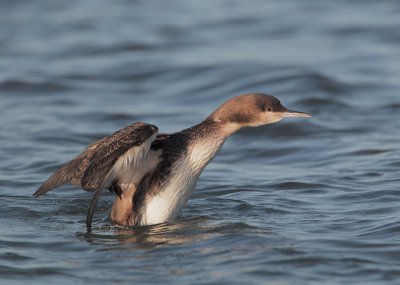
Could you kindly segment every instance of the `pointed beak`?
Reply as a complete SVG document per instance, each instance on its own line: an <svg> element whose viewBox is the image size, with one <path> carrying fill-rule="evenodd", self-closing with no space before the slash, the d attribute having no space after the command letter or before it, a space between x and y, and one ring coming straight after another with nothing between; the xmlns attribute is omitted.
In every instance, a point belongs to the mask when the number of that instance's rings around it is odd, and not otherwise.
<svg viewBox="0 0 400 285"><path fill-rule="evenodd" d="M289 117L300 117L307 118L311 117L311 115L307 113L296 111L291 110L287 110L282 113L282 117L286 118Z"/></svg>

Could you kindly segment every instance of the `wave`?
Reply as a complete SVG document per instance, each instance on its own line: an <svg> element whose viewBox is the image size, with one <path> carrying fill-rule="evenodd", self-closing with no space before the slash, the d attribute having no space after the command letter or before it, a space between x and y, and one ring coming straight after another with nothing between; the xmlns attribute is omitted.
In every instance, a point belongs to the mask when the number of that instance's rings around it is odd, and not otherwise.
<svg viewBox="0 0 400 285"><path fill-rule="evenodd" d="M5 80L0 82L0 91L9 92L20 92L33 93L50 92L48 93L61 92L66 91L72 88L63 84L52 82L38 82L23 80L11 79L9 80Z"/></svg>

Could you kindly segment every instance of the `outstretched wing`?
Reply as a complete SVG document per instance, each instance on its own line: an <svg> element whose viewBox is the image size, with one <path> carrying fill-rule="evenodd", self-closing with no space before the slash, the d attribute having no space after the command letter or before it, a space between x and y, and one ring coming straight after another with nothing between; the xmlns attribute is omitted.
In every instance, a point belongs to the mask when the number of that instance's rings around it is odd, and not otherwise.
<svg viewBox="0 0 400 285"><path fill-rule="evenodd" d="M74 159L62 166L49 177L32 196L37 197L45 193L66 183L71 183L75 185L80 185L84 190L93 191L110 187L112 182L119 179L119 174L128 171L135 172L140 162L147 154L153 141L157 135L158 129L156 126L144 123L138 122L122 129L107 137L101 139L93 143Z"/></svg>

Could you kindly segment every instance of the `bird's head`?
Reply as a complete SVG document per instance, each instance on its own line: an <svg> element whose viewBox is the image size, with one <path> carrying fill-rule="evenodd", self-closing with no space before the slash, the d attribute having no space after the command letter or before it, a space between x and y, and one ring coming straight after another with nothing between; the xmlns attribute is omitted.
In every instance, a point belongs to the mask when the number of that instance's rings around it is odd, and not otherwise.
<svg viewBox="0 0 400 285"><path fill-rule="evenodd" d="M230 99L225 102L212 113L207 119L229 126L234 130L244 127L254 127L274 123L288 117L310 117L310 115L306 113L290 110L283 106L278 99L270 95L259 93L252 94L246 94L237 96Z"/></svg>

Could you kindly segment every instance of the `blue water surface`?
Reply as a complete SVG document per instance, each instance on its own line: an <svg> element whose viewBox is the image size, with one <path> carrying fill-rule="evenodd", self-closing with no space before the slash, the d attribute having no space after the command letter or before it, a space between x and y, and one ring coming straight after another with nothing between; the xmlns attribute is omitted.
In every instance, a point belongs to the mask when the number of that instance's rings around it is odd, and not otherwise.
<svg viewBox="0 0 400 285"><path fill-rule="evenodd" d="M96 1L88 0L44 1L1 1L0 10L0 284L365 284L400 284L400 278L400 93L400 1L229 0L173 1ZM288 107L314 114L312 119L289 119L273 125L243 130L231 137L215 160L205 170L188 205L175 222L142 228L119 228L112 225L108 217L114 197L109 192L101 197L95 217L93 231L87 234L85 224L86 213L92 194L71 186L62 187L38 199L32 198L32 193L58 166L72 158L93 141L135 121L143 121L157 125L162 132L173 132L200 122L228 97L249 92L263 92L275 95Z"/></svg>

